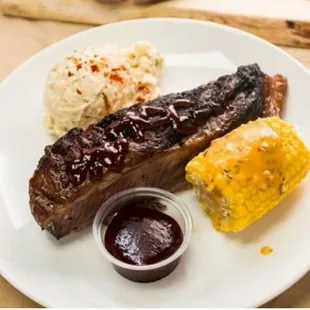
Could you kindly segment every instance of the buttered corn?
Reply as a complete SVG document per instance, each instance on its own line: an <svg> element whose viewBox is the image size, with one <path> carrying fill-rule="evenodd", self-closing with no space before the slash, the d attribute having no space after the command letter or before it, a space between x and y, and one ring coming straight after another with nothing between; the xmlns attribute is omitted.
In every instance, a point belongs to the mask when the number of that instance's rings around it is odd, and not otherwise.
<svg viewBox="0 0 310 310"><path fill-rule="evenodd" d="M257 120L241 126L223 137L213 141L208 149L190 161L186 167L186 178L194 187L199 198L201 204L211 219L214 227L221 231L240 231L258 219L282 201L305 177L310 169L310 155L309 151L292 126L277 117L271 117Z"/></svg>

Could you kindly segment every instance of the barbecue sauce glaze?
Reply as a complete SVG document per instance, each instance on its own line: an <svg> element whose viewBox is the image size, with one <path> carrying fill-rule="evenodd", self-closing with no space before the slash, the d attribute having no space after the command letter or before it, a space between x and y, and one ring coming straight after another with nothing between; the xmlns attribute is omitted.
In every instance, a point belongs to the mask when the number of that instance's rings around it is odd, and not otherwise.
<svg viewBox="0 0 310 310"><path fill-rule="evenodd" d="M183 233L178 223L170 216L156 209L145 207L138 207L135 205L128 205L120 210L112 219L107 228L105 235L105 244L106 248L110 254L119 260L129 264L140 266L153 264L163 260L174 254L181 245L183 241Z"/></svg>
<svg viewBox="0 0 310 310"><path fill-rule="evenodd" d="M180 99L175 101L166 108L142 105L137 112L129 112L120 120L106 127L102 145L96 148L88 150L84 150L82 154L67 165L67 172L73 184L78 185L82 183L89 177L90 180L100 180L107 171L121 172L125 159L129 149L129 143L131 140L139 142L144 140L144 131L168 125L172 125L174 130L183 135L190 135L196 132L200 122L208 116L211 112L210 108L196 111L190 115L179 115L178 109L192 106L193 103L185 99Z"/></svg>

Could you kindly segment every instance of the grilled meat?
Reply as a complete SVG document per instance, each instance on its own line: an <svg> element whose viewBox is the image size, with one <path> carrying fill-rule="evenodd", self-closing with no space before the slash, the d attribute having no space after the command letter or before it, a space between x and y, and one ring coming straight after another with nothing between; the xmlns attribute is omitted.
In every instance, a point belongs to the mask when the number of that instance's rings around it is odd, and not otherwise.
<svg viewBox="0 0 310 310"><path fill-rule="evenodd" d="M219 79L198 87L192 90L160 97L145 104L138 104L109 115L96 125L92 125L86 130L74 128L52 145L45 148L45 154L40 160L38 166L31 179L29 188L31 212L42 229L46 229L58 239L63 237L73 231L79 231L91 224L98 209L105 200L121 190L142 186L154 186L174 192L185 188L185 166L195 156L207 147L213 139L224 135L242 124L260 117L277 115L281 112L287 89L287 79L281 76L270 77L262 72L257 64L239 67L236 73L220 77Z"/></svg>

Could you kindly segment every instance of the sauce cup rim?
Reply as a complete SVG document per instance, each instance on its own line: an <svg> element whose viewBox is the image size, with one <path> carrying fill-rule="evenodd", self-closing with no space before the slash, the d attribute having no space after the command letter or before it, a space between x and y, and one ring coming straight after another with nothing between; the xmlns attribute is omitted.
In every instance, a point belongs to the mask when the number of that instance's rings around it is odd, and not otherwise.
<svg viewBox="0 0 310 310"><path fill-rule="evenodd" d="M102 255L112 264L124 269L136 271L145 271L157 269L168 265L180 257L186 250L188 248L192 233L193 225L193 220L189 209L183 201L173 194L160 188L150 187L140 187L136 188L133 188L122 191L114 195L104 202L97 212L93 224L93 235ZM163 260L153 264L140 266L129 264L119 260L109 253L106 248L102 236L102 229L104 218L103 216L107 209L112 204L117 204L117 201L130 197L142 196L143 195L163 199L170 202L179 212L184 220L185 226L182 245L172 255Z"/></svg>

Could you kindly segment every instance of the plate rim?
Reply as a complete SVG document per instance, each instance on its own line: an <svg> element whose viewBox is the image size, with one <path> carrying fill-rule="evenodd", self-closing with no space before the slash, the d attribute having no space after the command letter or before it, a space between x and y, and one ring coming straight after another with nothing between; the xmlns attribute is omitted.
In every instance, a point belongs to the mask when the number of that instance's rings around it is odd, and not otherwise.
<svg viewBox="0 0 310 310"><path fill-rule="evenodd" d="M5 78L0 84L0 94L3 87L12 80L18 71L46 53L60 45L65 41L73 40L77 37L99 31L104 28L104 29L111 28L133 23L156 23L160 22L177 23L199 24L213 28L221 29L227 32L233 33L257 40L266 46L275 50L288 58L303 71L309 75L309 71L303 64L279 47L253 34L233 27L209 21L205 21L193 19L170 17L154 17L150 18L142 18L120 21L99 26L78 32L55 42L45 47L36 53L19 65L8 75ZM266 295L265 293L265 298L257 298L249 305L246 307L259 307L278 296L288 289L298 281L310 271L310 260L309 263L292 277L288 280L284 282L282 286L278 286ZM0 256L0 275L13 286L13 287L33 301L44 307L49 308L62 307L56 305L58 302L53 305L51 305L32 292L25 286L19 284L18 277L14 276L3 267L2 260ZM4 202L0 203L5 206Z"/></svg>

